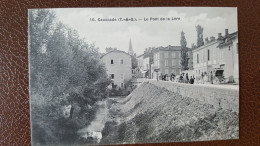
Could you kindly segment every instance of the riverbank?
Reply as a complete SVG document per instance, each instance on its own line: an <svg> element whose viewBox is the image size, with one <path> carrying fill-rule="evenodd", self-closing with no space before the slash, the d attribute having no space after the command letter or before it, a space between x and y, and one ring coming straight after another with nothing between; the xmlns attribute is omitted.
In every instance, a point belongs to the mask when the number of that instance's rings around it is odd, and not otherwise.
<svg viewBox="0 0 260 146"><path fill-rule="evenodd" d="M126 96L121 96L119 97L113 97L102 100L97 102L98 110L97 109L96 115L93 121L87 126L81 129L77 132L80 137L81 141L83 141L83 143L94 144L98 144L102 138L102 132L104 128L106 123L115 120L113 117L113 113L112 115L110 109L114 103L117 103L117 100L121 100Z"/></svg>
<svg viewBox="0 0 260 146"><path fill-rule="evenodd" d="M114 103L109 110L109 115L111 116L111 120L106 123L102 133L102 138L99 144L122 144L127 143L131 144L138 143L154 143L180 141L199 141L210 140L233 139L238 139L238 112L226 109L213 107L213 105L205 103L201 103L199 100L182 96L165 88L159 87L150 83L143 83L128 96L123 99L117 100L117 103Z"/></svg>
<svg viewBox="0 0 260 146"><path fill-rule="evenodd" d="M125 144L148 143L174 142L187 141L223 140L224 139L237 139L239 134L238 121L238 112L233 110L221 108L201 101L195 98L187 97L180 95L178 92L174 92L164 87L161 87L149 82L144 82L127 97L115 98L111 98L98 102L99 107L96 114L95 118L90 125L78 131L83 139L86 139L85 143L92 144L106 145L111 144Z"/></svg>

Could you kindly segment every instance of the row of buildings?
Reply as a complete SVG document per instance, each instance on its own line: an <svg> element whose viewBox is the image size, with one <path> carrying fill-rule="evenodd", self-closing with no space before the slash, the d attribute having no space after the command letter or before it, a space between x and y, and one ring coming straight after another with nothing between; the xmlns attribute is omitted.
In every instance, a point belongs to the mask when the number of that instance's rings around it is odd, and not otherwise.
<svg viewBox="0 0 260 146"><path fill-rule="evenodd" d="M238 45L238 32L230 33L229 34L228 29L225 29L225 34L222 36L221 32L220 34L219 32L217 40L215 37L210 37L210 39L206 38L205 40L205 44L193 50L192 49L193 59L193 72L196 76L200 76L203 72L204 73L208 74L212 72L213 73L217 70L224 70L223 74L227 82L234 82L238 83L239 81L239 74Z"/></svg>
<svg viewBox="0 0 260 146"><path fill-rule="evenodd" d="M176 76L184 72L189 72L189 75L197 77L201 76L202 72L204 74L214 73L216 70L220 69L224 70L224 76L228 81L233 82L239 82L238 65L238 32L231 33L230 34L226 28L224 36L219 32L217 40L215 37L205 38L205 42L203 46L192 48L187 48L188 50L187 57L188 55L188 66L189 70L183 71L181 64L181 46L171 46L171 45L164 47L161 46L156 48L154 47L145 49L144 53L136 57L138 65L138 67L132 70L132 59L135 55L132 46L131 40L130 40L128 53L118 50L114 50L105 54L101 56L101 58L105 65L107 69L107 74L112 78L113 82L112 86L116 85L120 87L124 87L125 83L129 81L134 77L143 77L147 78L156 79L158 74L166 75L170 76L173 72Z"/></svg>
<svg viewBox="0 0 260 146"><path fill-rule="evenodd" d="M238 63L238 32L230 33L229 34L228 29L225 29L225 35L220 34L219 32L217 40L215 37L205 38L205 42L202 46L194 48L187 48L188 50L187 57L188 55L188 71L183 71L181 64L181 46L170 46L153 48L149 48L145 50L143 54L137 56L139 70L142 77L151 78L156 79L156 72L165 75L165 74L169 75L173 73L176 75L180 74L183 72L187 72L192 76L199 77L202 73L204 74L215 73L215 71L220 69L224 70L223 74L226 80L230 82L239 82Z"/></svg>
<svg viewBox="0 0 260 146"><path fill-rule="evenodd" d="M181 73L182 72L181 61L181 46L172 46L170 45L166 47L159 46L161 47L155 48L149 48L144 51L144 54L137 56L138 64L138 66L141 71L142 77L151 78L155 79L158 77L156 76L157 72L164 75L166 74L169 75L173 73L176 75ZM189 68L192 68L192 56L190 56L189 61ZM192 49L188 48L188 54L191 54Z"/></svg>

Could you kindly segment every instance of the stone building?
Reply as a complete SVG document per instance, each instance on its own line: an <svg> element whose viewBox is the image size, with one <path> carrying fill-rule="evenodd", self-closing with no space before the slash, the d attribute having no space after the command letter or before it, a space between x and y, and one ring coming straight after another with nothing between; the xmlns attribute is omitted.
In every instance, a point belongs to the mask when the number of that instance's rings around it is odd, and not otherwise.
<svg viewBox="0 0 260 146"><path fill-rule="evenodd" d="M132 79L132 68L131 59L131 55L123 51L118 50L114 50L114 51L109 52L100 57L102 58L101 59L105 65L106 69L107 69L107 73L111 78L113 81L112 86L115 85L116 85L119 87L124 87L125 83Z"/></svg>
<svg viewBox="0 0 260 146"><path fill-rule="evenodd" d="M228 33L228 29L225 30L225 34L223 37L221 33L218 33L218 37L216 40L215 37L210 37L210 41L207 37L205 40L205 44L202 46L193 50L193 64L194 72L197 76L201 76L202 73L206 73L209 74L212 70L213 74L216 69L222 69L224 70L223 74L227 81L234 82L232 81L238 82L239 75L238 74L238 41L237 32L232 33L230 34Z"/></svg>
<svg viewBox="0 0 260 146"><path fill-rule="evenodd" d="M153 54L152 74L152 78L156 78L156 71L158 71L159 75L161 74L165 75L166 74L171 75L169 74L173 73L176 75L181 73L181 46L170 46L170 45L166 47L157 47Z"/></svg>
<svg viewBox="0 0 260 146"><path fill-rule="evenodd" d="M218 45L218 47L220 51L219 60L219 64L220 68L224 69L224 75L226 79L226 81L230 82L234 82L238 83L239 81L239 71L238 48L238 33L236 32L229 34L227 28L226 31L225 35Z"/></svg>
<svg viewBox="0 0 260 146"><path fill-rule="evenodd" d="M142 71L143 71L143 58L144 54L140 54L142 55L137 56L137 60L139 69Z"/></svg>
<svg viewBox="0 0 260 146"><path fill-rule="evenodd" d="M219 68L219 60L218 56L219 54L219 50L217 47L219 44L218 40L211 36L209 41L207 37L205 40L205 44L204 45L197 48L192 51L193 53L193 67L195 76L201 76L201 74L206 72L207 73L211 71L215 68ZM220 36L218 37L221 37L221 33Z"/></svg>

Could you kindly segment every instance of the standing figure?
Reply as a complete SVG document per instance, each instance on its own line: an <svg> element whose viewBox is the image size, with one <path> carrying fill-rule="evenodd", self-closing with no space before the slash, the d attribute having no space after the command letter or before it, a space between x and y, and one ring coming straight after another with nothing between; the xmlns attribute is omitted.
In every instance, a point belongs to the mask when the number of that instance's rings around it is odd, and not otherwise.
<svg viewBox="0 0 260 146"><path fill-rule="evenodd" d="M213 84L213 74L211 70L210 77L211 84Z"/></svg>
<svg viewBox="0 0 260 146"><path fill-rule="evenodd" d="M159 80L159 74L160 73L156 72L156 78L158 82Z"/></svg>
<svg viewBox="0 0 260 146"><path fill-rule="evenodd" d="M191 75L190 78L189 84L190 82L190 84L194 84L194 79Z"/></svg>
<svg viewBox="0 0 260 146"><path fill-rule="evenodd" d="M204 84L204 73L202 71L201 78L201 83Z"/></svg>
<svg viewBox="0 0 260 146"><path fill-rule="evenodd" d="M186 73L186 83L189 83L189 80L188 73Z"/></svg>

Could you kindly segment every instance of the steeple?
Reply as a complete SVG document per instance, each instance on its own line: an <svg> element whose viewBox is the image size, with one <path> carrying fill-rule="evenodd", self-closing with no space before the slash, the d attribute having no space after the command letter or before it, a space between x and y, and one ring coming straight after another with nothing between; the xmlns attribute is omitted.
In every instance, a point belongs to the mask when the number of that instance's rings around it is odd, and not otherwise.
<svg viewBox="0 0 260 146"><path fill-rule="evenodd" d="M129 44L129 48L128 52L130 55L134 55L134 52L132 48L131 38Z"/></svg>

